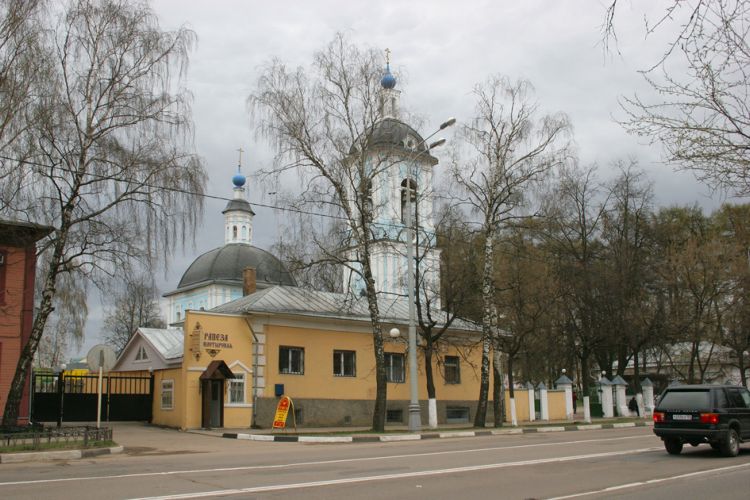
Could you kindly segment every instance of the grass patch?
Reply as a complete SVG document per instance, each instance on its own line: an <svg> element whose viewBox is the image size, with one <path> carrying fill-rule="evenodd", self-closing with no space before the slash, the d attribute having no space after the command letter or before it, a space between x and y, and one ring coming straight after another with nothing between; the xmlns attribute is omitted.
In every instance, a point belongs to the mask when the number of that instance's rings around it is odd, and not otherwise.
<svg viewBox="0 0 750 500"><path fill-rule="evenodd" d="M68 450L83 449L101 448L117 446L117 443L111 440L104 441L90 441L87 447L84 448L82 441L40 443L36 447L31 443L20 443L16 445L8 446L4 446L0 445L0 453L26 452L31 451L47 451Z"/></svg>

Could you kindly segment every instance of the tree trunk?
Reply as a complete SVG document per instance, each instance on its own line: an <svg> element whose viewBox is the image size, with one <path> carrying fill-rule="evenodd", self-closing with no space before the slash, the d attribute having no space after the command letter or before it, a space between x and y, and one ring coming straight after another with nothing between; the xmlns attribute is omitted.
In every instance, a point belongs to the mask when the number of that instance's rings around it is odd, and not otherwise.
<svg viewBox="0 0 750 500"><path fill-rule="evenodd" d="M509 396L511 399L514 398L514 388L513 365L513 359L510 355L507 362L508 376Z"/></svg>
<svg viewBox="0 0 750 500"><path fill-rule="evenodd" d="M581 372L580 379L582 384L582 388L584 395L588 395L590 386L590 378L589 371L590 373L589 354L588 349L584 348L581 351L580 360L581 368Z"/></svg>
<svg viewBox="0 0 750 500"><path fill-rule="evenodd" d="M503 372L502 365L502 353L497 349L493 349L493 400L494 428L502 427L504 421L505 415Z"/></svg>
<svg viewBox="0 0 750 500"><path fill-rule="evenodd" d="M432 342L428 334L425 338L427 344L424 349L425 363L425 372L427 388L427 394L429 399L433 399L436 398L436 392L434 383L434 379L431 360L432 360L433 349Z"/></svg>
<svg viewBox="0 0 750 500"><path fill-rule="evenodd" d="M494 259L494 250L493 243L494 235L492 229L488 228L485 232L484 259L482 281L483 318L482 331L482 353L480 377L480 387L475 418L474 427L485 427L489 387L490 363L489 357L493 339L493 329L496 325L494 310L494 286L493 281Z"/></svg>
<svg viewBox="0 0 750 500"><path fill-rule="evenodd" d="M639 393L643 391L642 390L640 382L640 378L639 355L637 349L633 354L633 364L634 368L633 375L633 380L632 382L635 393Z"/></svg>
<svg viewBox="0 0 750 500"><path fill-rule="evenodd" d="M384 432L385 428L387 397L387 385L385 365L384 344L379 315L379 310L376 291L370 263L368 242L365 237L364 246L364 256L362 260L369 309L373 333L373 342L376 371L376 395L373 412L372 429L375 432Z"/></svg>

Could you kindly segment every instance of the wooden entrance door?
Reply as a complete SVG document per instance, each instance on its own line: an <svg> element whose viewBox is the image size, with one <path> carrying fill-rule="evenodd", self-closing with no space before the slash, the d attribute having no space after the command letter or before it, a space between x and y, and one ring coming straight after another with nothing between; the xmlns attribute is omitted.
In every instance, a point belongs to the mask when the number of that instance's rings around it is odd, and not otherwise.
<svg viewBox="0 0 750 500"><path fill-rule="evenodd" d="M202 381L202 427L207 428L214 428L223 427L223 411L224 379L210 379Z"/></svg>

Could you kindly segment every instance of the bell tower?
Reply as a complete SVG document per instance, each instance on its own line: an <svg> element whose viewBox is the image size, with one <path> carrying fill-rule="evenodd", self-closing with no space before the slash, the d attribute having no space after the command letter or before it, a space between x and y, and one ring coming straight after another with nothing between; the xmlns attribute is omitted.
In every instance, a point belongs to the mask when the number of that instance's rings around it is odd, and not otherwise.
<svg viewBox="0 0 750 500"><path fill-rule="evenodd" d="M235 243L252 244L253 228L253 218L255 214L245 196L245 190L246 178L241 172L242 153L245 151L238 149L239 157L237 172L232 178L234 197L228 203L226 207L222 212L224 216L225 226L225 244Z"/></svg>
<svg viewBox="0 0 750 500"><path fill-rule="evenodd" d="M372 199L363 204L372 208L372 232L374 239L371 249L371 266L377 291L385 298L406 297L408 293L407 254L409 207L415 235L413 239L415 260L418 264L418 295L423 303L428 296L432 307L440 308L440 250L436 248L436 239L433 222L433 210L432 169L439 161L433 157L420 134L399 118L400 91L396 90L397 81L390 68L390 51L386 49L386 68L380 81L381 87L379 97L381 117L369 131L370 136L364 143L373 146L373 152L365 151L366 164L376 166L375 172L367 182L371 184ZM365 284L360 275L345 266L343 274L343 289L359 296L364 292ZM351 261L356 260L355 249L349 249Z"/></svg>

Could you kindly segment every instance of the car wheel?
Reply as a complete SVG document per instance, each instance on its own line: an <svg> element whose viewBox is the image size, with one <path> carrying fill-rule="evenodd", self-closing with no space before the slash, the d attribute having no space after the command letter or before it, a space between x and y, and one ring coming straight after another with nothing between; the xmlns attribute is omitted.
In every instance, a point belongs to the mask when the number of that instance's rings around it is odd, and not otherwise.
<svg viewBox="0 0 750 500"><path fill-rule="evenodd" d="M677 455L681 453L683 447L683 443L678 439L671 438L669 439L665 439L664 442L665 448L668 453L673 455Z"/></svg>
<svg viewBox="0 0 750 500"><path fill-rule="evenodd" d="M730 428L727 433L725 438L721 444L721 452L723 456L730 457L736 457L739 453L739 437L736 430Z"/></svg>

